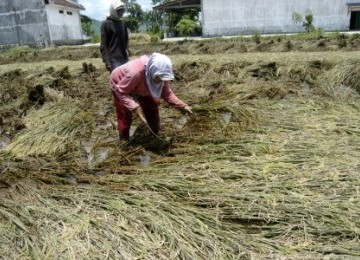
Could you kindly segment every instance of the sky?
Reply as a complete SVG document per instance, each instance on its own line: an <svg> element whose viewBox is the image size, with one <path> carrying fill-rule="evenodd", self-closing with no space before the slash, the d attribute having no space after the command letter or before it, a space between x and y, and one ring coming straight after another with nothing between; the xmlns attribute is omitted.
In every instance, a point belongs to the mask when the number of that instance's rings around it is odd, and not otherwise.
<svg viewBox="0 0 360 260"><path fill-rule="evenodd" d="M84 6L86 10L85 11L81 11L81 14L85 15L93 19L99 20L100 21L105 20L105 19L109 12L109 8L111 1L112 0L79 0L78 3L83 5ZM152 0L137 0L137 3L142 6L143 11L150 10L152 7Z"/></svg>

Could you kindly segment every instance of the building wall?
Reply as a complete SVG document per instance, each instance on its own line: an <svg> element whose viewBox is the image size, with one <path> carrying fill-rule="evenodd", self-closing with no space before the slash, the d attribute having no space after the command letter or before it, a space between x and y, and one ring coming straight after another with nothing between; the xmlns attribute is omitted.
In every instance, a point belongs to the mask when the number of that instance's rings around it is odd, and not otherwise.
<svg viewBox="0 0 360 260"><path fill-rule="evenodd" d="M46 5L46 10L48 19L51 38L51 41L56 44L72 43L75 44L82 41L82 33L79 10L67 7L55 5ZM59 12L61 9L62 13Z"/></svg>
<svg viewBox="0 0 360 260"><path fill-rule="evenodd" d="M83 43L81 26L80 13L78 9L51 4L45 4L44 0L0 0L0 46L25 45L29 45L41 47L45 47L51 44L59 45L66 44L79 44ZM63 14L59 14L59 10L63 10Z"/></svg>
<svg viewBox="0 0 360 260"><path fill-rule="evenodd" d="M264 34L271 33L281 33L304 32L303 24L295 24L292 20L292 16L294 12L304 15L309 8L312 11L314 18L313 26L322 28L327 31L338 31L349 30L350 22L350 12L349 14L347 3L360 3L360 0L265 0L202 0L202 8L203 36L216 36L229 35L252 34L256 32Z"/></svg>
<svg viewBox="0 0 360 260"><path fill-rule="evenodd" d="M43 44L46 39L49 39L49 32L47 24L47 18L43 2L39 0L0 0L0 45L8 45L25 44L38 45Z"/></svg>

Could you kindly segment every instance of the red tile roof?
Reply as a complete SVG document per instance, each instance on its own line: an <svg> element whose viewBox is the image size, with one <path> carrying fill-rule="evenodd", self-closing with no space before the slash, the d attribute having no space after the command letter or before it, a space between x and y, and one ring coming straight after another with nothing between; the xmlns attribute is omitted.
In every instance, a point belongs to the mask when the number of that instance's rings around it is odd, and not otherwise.
<svg viewBox="0 0 360 260"><path fill-rule="evenodd" d="M83 10L85 10L84 6L80 4L75 3L68 0L53 0L52 3L55 3L53 4L64 6L73 8Z"/></svg>

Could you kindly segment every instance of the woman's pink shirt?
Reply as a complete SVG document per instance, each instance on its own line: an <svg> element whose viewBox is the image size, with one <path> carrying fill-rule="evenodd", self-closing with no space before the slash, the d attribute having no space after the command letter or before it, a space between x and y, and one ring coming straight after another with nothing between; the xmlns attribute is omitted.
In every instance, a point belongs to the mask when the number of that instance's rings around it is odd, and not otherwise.
<svg viewBox="0 0 360 260"><path fill-rule="evenodd" d="M110 79L110 85L112 89L116 94L125 107L131 111L140 106L139 105L130 95L149 96L150 94L146 81L145 70L145 64L147 63L148 57L144 55L121 66L116 68L111 74ZM175 95L170 87L169 82L165 80L161 96L167 103L174 107L179 108L183 108L188 105L182 101Z"/></svg>

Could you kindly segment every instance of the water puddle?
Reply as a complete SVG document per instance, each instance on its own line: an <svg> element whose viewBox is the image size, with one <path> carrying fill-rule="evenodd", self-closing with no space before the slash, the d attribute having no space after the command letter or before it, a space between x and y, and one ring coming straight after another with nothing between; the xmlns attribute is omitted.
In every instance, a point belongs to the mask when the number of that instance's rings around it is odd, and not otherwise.
<svg viewBox="0 0 360 260"><path fill-rule="evenodd" d="M178 121L177 119L177 122L175 122L175 127L178 129L182 129L188 121L187 117L185 116L181 117Z"/></svg>
<svg viewBox="0 0 360 260"><path fill-rule="evenodd" d="M104 161L107 157L109 152L108 149L99 147L98 148L95 142L88 141L90 142L85 142L83 143L83 147L85 151L87 154L87 158L88 168L90 169L94 169L95 165L96 165Z"/></svg>
<svg viewBox="0 0 360 260"><path fill-rule="evenodd" d="M230 122L232 115L232 113L231 112L228 112L224 113L221 115L223 120L225 124L228 124Z"/></svg>
<svg viewBox="0 0 360 260"><path fill-rule="evenodd" d="M151 160L149 159L151 159L149 155L145 154L141 155L138 156L139 160L139 164L144 167L150 166L149 165Z"/></svg>

